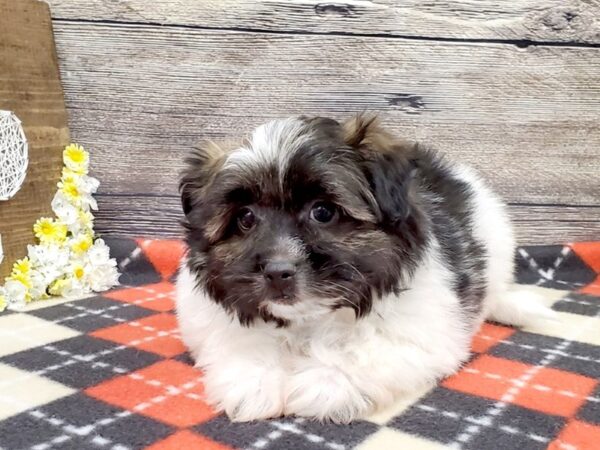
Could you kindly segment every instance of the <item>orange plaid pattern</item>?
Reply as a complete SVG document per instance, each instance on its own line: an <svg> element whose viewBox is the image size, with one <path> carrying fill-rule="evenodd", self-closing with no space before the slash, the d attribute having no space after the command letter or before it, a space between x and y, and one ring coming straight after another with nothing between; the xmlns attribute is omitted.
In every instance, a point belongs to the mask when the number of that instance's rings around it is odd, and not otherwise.
<svg viewBox="0 0 600 450"><path fill-rule="evenodd" d="M201 372L185 364L170 360L166 360L136 372L113 379L86 390L86 394L106 402L153 418L178 427L189 427L205 421L215 416L214 412L203 400L203 387L201 381Z"/></svg>
<svg viewBox="0 0 600 450"><path fill-rule="evenodd" d="M94 298L6 317L0 315L0 332L18 333L18 328L35 329L43 324L57 337L47 337L38 343L19 343L14 353L0 358L0 442L0 448L143 448L158 450L197 448L210 450L311 448L324 450L397 448L438 447L446 445L460 449L511 448L566 450L595 450L600 446L600 354L593 330L600 329L600 299L589 294L599 294L600 242L555 246L549 255L534 247L521 250L521 270L526 282L563 290L552 307L570 323L586 332L565 334L560 328L547 335L486 322L472 339L473 358L456 374L442 381L440 385L400 405L395 413L386 412L348 426L321 424L297 417L235 425L221 414L216 414L204 400L201 370L194 368L181 341L174 312L174 279L184 247L179 241L140 240L119 258L122 264L155 272L145 274L138 286L135 273L127 273L130 284ZM3 382L12 382L9 377L21 377L41 392L59 388L44 404L34 403L29 410L21 406L11 406L17 412L3 421L5 397L12 394L10 386L3 390ZM22 434L34 419L37 423L36 433ZM28 398L17 391L19 403Z"/></svg>

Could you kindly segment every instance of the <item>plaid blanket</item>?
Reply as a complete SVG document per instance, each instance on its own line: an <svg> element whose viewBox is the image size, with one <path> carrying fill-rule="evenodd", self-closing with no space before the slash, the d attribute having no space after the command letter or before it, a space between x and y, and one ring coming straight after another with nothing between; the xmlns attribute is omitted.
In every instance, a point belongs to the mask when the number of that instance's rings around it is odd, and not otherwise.
<svg viewBox="0 0 600 450"><path fill-rule="evenodd" d="M22 313L6 312L0 315L0 449L47 449L53 448L94 449L222 449L239 448L262 449L437 449L448 447L471 449L600 449L600 243L520 248L518 252L518 281L532 286L558 314L561 322L541 328L521 330L486 322L473 341L473 356L460 372L428 390L398 401L393 407L347 426L290 418L242 424L231 423L204 403L200 372L194 368L179 338L173 308L173 281L184 246L178 241L150 240L113 240L109 242L123 272L121 287L103 295L76 301L51 300L35 304Z"/></svg>

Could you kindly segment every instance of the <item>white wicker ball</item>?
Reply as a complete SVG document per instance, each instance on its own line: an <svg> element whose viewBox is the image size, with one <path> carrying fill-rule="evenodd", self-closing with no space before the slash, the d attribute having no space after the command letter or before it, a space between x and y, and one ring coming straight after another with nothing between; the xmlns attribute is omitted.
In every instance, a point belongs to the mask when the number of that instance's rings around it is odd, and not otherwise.
<svg viewBox="0 0 600 450"><path fill-rule="evenodd" d="M0 110L0 200L7 200L14 196L20 188L25 179L28 163L28 146L25 134L20 121L15 114L10 111Z"/></svg>

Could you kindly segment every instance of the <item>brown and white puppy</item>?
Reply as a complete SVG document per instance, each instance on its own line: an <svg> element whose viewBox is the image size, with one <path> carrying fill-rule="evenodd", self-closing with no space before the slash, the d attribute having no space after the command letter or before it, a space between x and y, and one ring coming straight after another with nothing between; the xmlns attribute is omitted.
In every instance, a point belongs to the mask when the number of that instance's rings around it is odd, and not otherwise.
<svg viewBox="0 0 600 450"><path fill-rule="evenodd" d="M513 272L513 241L511 228L502 204L471 170L447 163L434 152L400 141L382 128L374 117L358 116L342 124L332 119L299 117L272 121L256 129L247 141L234 146L209 144L196 150L188 159L181 186L188 250L177 284L177 308L182 337L203 372L208 400L235 420L251 420L292 414L346 423L388 403L403 392L412 391L454 372L468 356L471 336L486 316L511 324L522 324L545 311L518 292L508 292Z"/></svg>

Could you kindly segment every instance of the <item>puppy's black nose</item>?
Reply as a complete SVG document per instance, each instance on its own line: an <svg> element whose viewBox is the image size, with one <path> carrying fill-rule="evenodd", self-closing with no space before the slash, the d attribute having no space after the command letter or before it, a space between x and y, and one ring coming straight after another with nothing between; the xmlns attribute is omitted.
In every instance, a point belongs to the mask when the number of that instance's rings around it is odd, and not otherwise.
<svg viewBox="0 0 600 450"><path fill-rule="evenodd" d="M273 261L268 263L264 268L263 274L265 278L269 283L271 287L284 293L286 293L294 286L296 270L294 264L284 261Z"/></svg>

